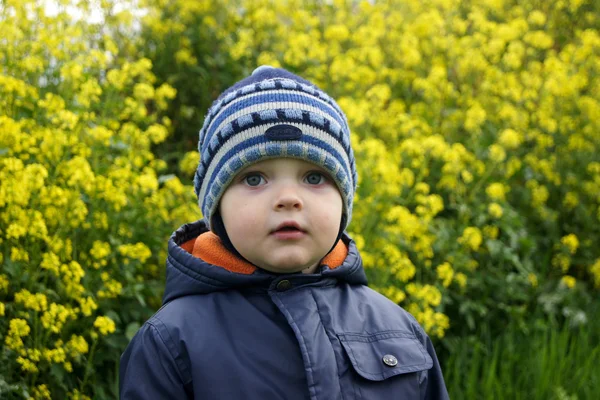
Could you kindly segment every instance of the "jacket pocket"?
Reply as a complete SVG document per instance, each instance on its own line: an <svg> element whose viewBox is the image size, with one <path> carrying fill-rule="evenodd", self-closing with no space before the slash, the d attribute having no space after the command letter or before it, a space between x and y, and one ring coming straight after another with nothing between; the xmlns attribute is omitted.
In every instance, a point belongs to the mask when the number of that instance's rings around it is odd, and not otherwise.
<svg viewBox="0 0 600 400"><path fill-rule="evenodd" d="M346 333L337 335L347 358L351 366L350 370L342 380L350 380L354 390L354 397L364 399L375 399L388 397L392 395L394 399L420 399L420 386L421 372L430 369L433 365L433 361L422 344L413 333L404 331L386 331L372 334Z"/></svg>

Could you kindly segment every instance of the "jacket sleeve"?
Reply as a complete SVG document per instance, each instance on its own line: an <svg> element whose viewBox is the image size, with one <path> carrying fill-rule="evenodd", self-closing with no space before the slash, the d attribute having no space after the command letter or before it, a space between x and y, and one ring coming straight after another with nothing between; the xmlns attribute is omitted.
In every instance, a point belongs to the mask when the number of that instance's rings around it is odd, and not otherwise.
<svg viewBox="0 0 600 400"><path fill-rule="evenodd" d="M419 379L420 386L421 400L448 400L449 396L445 384L441 368L433 345L430 339L413 315L407 313L412 322L414 332L423 346L427 351L433 362L433 364L431 368L422 372Z"/></svg>
<svg viewBox="0 0 600 400"><path fill-rule="evenodd" d="M191 392L191 383L184 372L188 372L183 364L181 358L176 352L176 348L165 326L160 321L152 320L145 323L135 335L122 355L120 361L119 384L119 392L121 400L164 399L188 399ZM187 386L184 382L188 382Z"/></svg>
<svg viewBox="0 0 600 400"><path fill-rule="evenodd" d="M421 396L423 400L447 400L449 397L442 373L442 371L433 345L430 339L427 335L424 335L425 340L424 345L433 361L433 365L431 369L427 370L424 379L421 383Z"/></svg>

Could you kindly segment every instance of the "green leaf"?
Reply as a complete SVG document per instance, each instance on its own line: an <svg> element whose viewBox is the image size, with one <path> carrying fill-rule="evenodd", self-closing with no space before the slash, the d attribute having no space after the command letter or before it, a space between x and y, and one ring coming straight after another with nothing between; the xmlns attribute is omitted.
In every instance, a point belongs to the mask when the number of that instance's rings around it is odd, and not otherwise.
<svg viewBox="0 0 600 400"><path fill-rule="evenodd" d="M133 337L137 332L140 329L141 325L137 322L132 322L127 325L125 332L125 335L128 340L131 341Z"/></svg>

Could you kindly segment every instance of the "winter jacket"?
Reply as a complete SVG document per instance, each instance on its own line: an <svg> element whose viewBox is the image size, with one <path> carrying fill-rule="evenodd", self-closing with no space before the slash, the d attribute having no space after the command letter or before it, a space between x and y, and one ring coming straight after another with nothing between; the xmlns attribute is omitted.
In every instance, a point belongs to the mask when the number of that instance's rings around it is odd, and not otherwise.
<svg viewBox="0 0 600 400"><path fill-rule="evenodd" d="M371 399L448 399L441 370L431 341L413 317L397 305L368 287L360 256L354 243L346 233L315 274L273 274L256 267L230 254L201 220L183 226L171 236L168 246L166 286L162 306L139 330L121 357L120 370L120 397L125 400L174 399L316 399L330 400Z"/></svg>

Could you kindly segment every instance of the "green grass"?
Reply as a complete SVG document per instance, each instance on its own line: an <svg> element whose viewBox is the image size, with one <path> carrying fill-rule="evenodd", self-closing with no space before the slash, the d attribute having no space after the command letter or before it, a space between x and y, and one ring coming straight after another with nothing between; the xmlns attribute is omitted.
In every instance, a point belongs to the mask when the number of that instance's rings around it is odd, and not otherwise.
<svg viewBox="0 0 600 400"><path fill-rule="evenodd" d="M538 399L579 400L600 398L600 318L593 318L586 326L575 328L565 327L558 329L526 334L510 326L497 338L488 339L484 342L464 339L458 342L446 361L443 370L447 386L451 399Z"/></svg>

